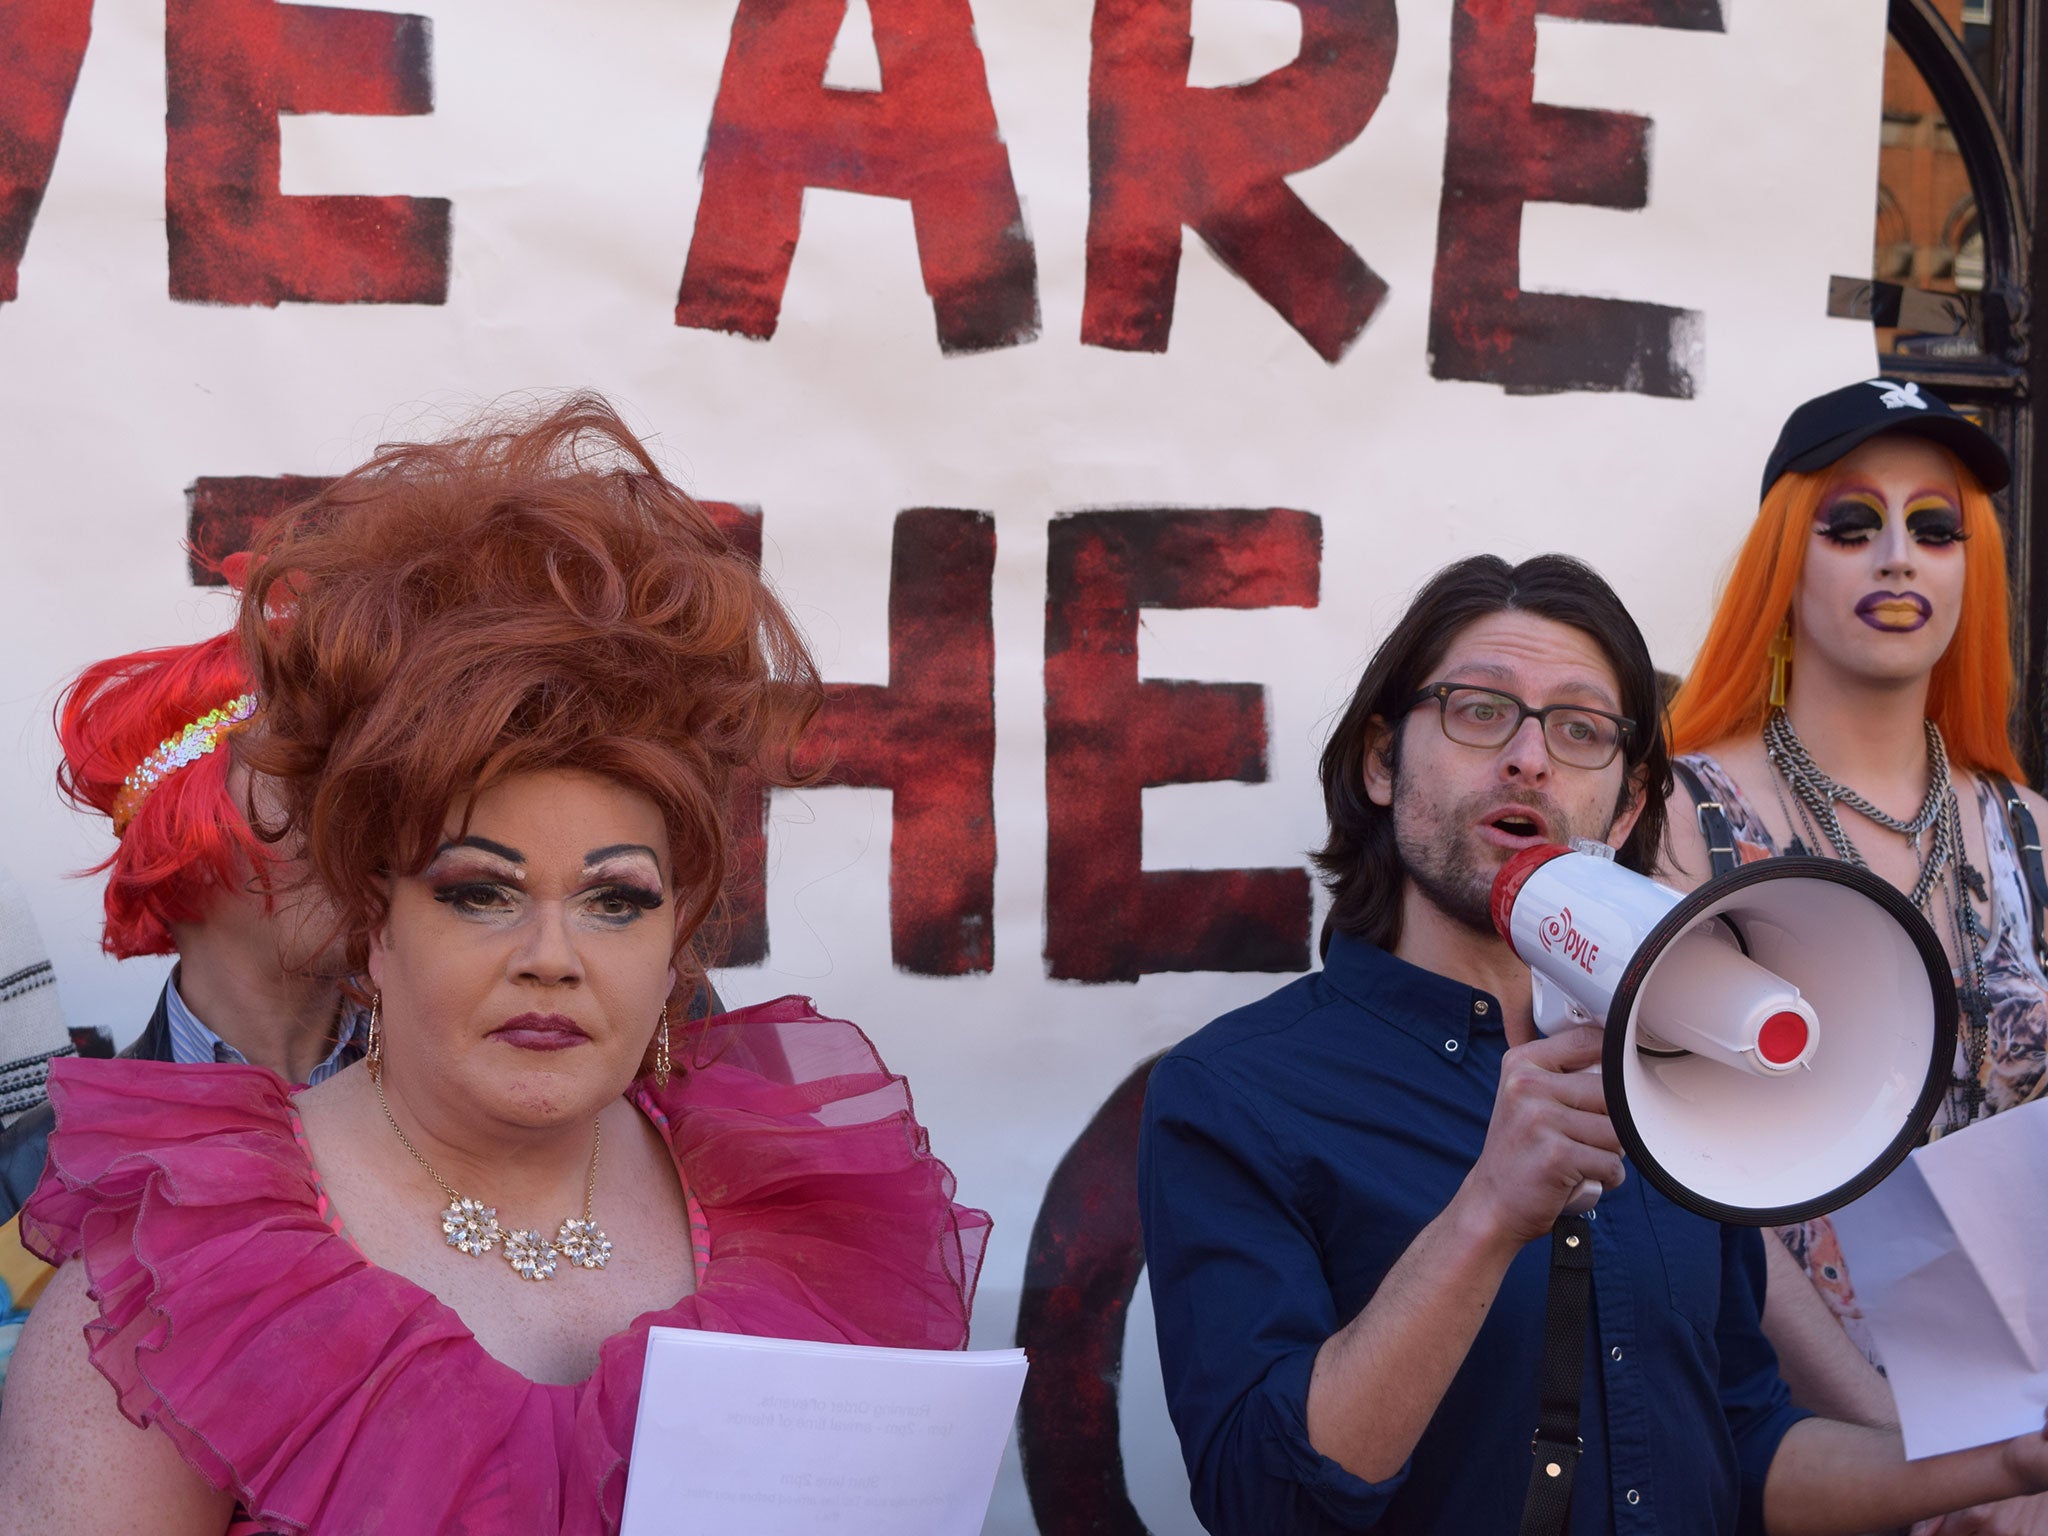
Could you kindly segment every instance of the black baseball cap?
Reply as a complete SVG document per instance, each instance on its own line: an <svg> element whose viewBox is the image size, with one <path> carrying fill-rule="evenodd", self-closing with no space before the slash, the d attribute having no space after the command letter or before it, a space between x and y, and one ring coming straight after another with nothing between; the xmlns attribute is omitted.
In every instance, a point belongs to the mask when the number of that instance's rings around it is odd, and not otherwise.
<svg viewBox="0 0 2048 1536"><path fill-rule="evenodd" d="M1989 492L2000 490L2010 482L2010 469L2006 455L1996 441L1977 424L1916 383L1881 376L1841 388L1802 403L1789 417L1765 466L1762 494L1787 470L1813 471L1831 465L1872 437L1891 432L1909 433L1931 439L1956 455Z"/></svg>

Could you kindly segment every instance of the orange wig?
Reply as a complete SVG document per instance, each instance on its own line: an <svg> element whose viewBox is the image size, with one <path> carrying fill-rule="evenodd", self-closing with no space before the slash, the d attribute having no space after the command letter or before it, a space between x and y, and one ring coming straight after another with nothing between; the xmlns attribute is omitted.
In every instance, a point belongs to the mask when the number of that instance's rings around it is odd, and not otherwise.
<svg viewBox="0 0 2048 1536"><path fill-rule="evenodd" d="M1720 741L1760 731L1768 710L1770 638L1788 617L1831 471L1788 471L1774 482L1734 563L1699 655L1669 710L1673 755L1701 751ZM1966 598L1956 633L1931 674L1928 707L1955 765L2024 780L2008 735L2013 679L2003 538L1992 502L1970 470L1950 455L1962 497Z"/></svg>
<svg viewBox="0 0 2048 1536"><path fill-rule="evenodd" d="M174 953L171 925L202 920L220 889L246 884L270 862L228 785L233 748L225 745L166 774L142 799L111 855L86 873L108 871L102 948L116 957ZM77 808L113 818L124 780L146 757L192 722L248 691L252 683L235 634L230 632L199 643L122 655L90 665L65 689L56 708L56 726L64 758L56 772L59 792Z"/></svg>

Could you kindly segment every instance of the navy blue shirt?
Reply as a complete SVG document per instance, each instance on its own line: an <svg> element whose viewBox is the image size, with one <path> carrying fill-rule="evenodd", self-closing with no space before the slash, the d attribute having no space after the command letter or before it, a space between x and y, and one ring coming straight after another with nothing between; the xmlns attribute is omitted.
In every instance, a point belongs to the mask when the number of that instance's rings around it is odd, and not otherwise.
<svg viewBox="0 0 2048 1536"><path fill-rule="evenodd" d="M1201 1518L1210 1531L1238 1536L1359 1531L1514 1536L1529 1476L1548 1273L1548 1236L1518 1254L1470 1351L1408 1462L1389 1480L1371 1484L1317 1453L1306 1434L1307 1383L1319 1347L1359 1312L1412 1241L1450 1202L1484 1145L1506 1042L1497 999L1338 935L1323 969L1202 1029L1158 1062L1146 1090L1139 1191L1165 1387ZM1670 1203L1633 1172L1595 1211L1592 1315L1588 1330L1573 1536L1761 1532L1762 1485L1784 1432L1798 1420L1759 1324L1765 1266L1759 1233L1712 1223Z"/></svg>

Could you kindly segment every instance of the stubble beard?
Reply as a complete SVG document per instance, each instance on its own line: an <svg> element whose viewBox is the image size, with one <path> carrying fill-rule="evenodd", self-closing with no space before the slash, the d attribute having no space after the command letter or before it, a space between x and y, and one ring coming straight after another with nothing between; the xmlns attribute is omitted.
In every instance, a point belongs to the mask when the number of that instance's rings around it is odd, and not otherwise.
<svg viewBox="0 0 2048 1536"><path fill-rule="evenodd" d="M1443 915L1467 930L1488 936L1494 932L1489 903L1492 878L1454 850L1427 843L1421 847L1401 849L1407 876L1423 898Z"/></svg>
<svg viewBox="0 0 2048 1536"><path fill-rule="evenodd" d="M1407 878L1428 903L1455 923L1481 936L1495 936L1491 907L1492 885L1505 856L1489 859L1470 832L1476 815L1508 798L1542 809L1553 842L1568 845L1582 833L1573 827L1559 806L1547 796L1503 796L1497 790L1471 797L1454 808L1442 823L1420 826L1401 812L1403 783L1397 773L1394 802L1396 843ZM1611 816L1595 835L1605 838L1612 825Z"/></svg>

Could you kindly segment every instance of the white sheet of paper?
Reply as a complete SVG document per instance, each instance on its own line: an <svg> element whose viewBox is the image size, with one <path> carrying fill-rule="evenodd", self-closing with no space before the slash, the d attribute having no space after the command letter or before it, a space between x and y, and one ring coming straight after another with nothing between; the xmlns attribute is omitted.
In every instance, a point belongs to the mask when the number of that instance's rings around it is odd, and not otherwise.
<svg viewBox="0 0 2048 1536"><path fill-rule="evenodd" d="M2048 1101L2011 1110L1917 1151L1876 1190L1833 1216L1858 1302L1877 1342L1899 1407L1907 1455L1915 1459L1979 1445L2041 1428L2048 1392L2048 1225L2028 1218L2013 1194L2048 1188Z"/></svg>
<svg viewBox="0 0 2048 1536"><path fill-rule="evenodd" d="M959 1352L869 1348L658 1327L651 1328L620 1536L699 1536L706 1531L745 1531L751 1536L807 1536L825 1529L842 1536L975 1536L981 1529L1025 1377L1023 1350Z"/></svg>

